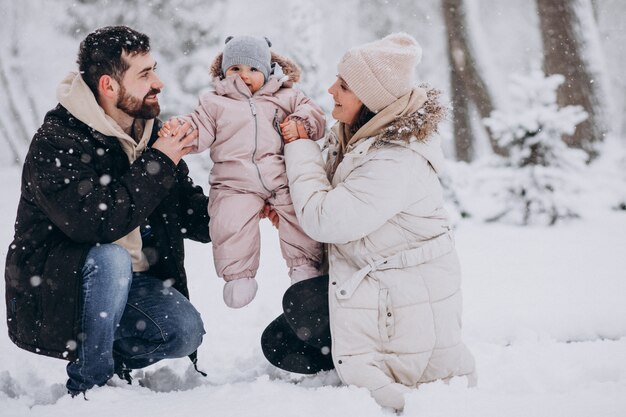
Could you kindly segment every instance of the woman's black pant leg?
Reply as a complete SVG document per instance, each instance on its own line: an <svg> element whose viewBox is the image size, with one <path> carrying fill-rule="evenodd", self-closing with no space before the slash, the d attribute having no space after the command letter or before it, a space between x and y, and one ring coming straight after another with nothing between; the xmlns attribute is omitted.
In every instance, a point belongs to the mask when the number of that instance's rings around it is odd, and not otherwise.
<svg viewBox="0 0 626 417"><path fill-rule="evenodd" d="M284 312L269 325L263 333L261 341L263 352L268 361L277 367L292 372L306 374L313 374L320 371L334 369L331 353L331 341L328 314L328 276L322 276L300 282L294 285L287 290L283 298L283 306Z"/></svg>

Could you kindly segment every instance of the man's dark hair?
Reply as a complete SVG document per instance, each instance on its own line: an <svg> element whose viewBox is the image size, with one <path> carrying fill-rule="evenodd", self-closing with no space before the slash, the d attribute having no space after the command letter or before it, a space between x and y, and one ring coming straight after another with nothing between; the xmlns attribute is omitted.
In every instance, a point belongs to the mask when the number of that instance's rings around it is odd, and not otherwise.
<svg viewBox="0 0 626 417"><path fill-rule="evenodd" d="M98 96L98 84L102 75L109 75L119 82L130 65L122 57L123 50L129 55L149 53L150 48L149 37L126 26L108 26L96 30L91 33L81 42L77 61L81 75L96 97Z"/></svg>

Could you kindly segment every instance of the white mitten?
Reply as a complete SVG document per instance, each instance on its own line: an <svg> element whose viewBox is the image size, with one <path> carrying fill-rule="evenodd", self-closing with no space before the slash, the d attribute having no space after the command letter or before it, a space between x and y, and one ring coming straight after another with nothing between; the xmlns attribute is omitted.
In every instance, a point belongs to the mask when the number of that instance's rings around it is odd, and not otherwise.
<svg viewBox="0 0 626 417"><path fill-rule="evenodd" d="M253 278L241 278L232 281L226 282L223 288L223 298L226 305L232 308L240 308L245 306L251 302L255 297L258 286L256 280Z"/></svg>

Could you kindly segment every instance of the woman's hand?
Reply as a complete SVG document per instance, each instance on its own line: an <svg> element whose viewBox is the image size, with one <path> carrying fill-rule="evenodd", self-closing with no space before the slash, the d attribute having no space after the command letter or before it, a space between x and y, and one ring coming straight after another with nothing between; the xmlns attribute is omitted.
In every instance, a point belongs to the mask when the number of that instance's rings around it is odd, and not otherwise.
<svg viewBox="0 0 626 417"><path fill-rule="evenodd" d="M272 224L276 229L278 229L279 219L279 217L275 210L273 209L271 205L266 203L260 213L260 218L268 218Z"/></svg>

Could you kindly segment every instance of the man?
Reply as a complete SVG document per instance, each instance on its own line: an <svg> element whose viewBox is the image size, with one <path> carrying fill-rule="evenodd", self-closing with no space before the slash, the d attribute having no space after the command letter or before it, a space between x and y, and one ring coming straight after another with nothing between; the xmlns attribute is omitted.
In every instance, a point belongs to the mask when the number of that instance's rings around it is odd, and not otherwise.
<svg viewBox="0 0 626 417"><path fill-rule="evenodd" d="M59 105L49 112L33 139L23 167L21 192L13 241L8 251L5 273L8 329L10 338L20 347L36 353L69 360L67 387L72 396L104 383L116 372L121 376L130 369L142 368L163 359L190 356L195 364L195 352L202 340L203 324L199 314L189 301L184 266L183 237L209 242L207 200L201 188L193 185L182 157L191 150L198 133L185 134L186 125L172 138L157 139L159 106L157 95L164 86L155 72L156 64L150 52L149 37L125 26L103 27L88 35L81 44L78 59L80 74L71 73L58 88Z"/></svg>

